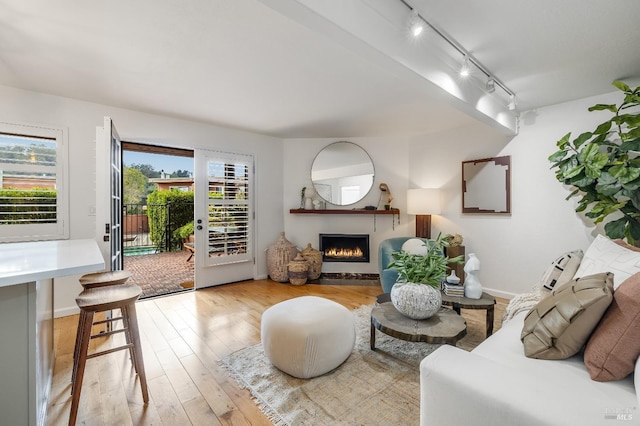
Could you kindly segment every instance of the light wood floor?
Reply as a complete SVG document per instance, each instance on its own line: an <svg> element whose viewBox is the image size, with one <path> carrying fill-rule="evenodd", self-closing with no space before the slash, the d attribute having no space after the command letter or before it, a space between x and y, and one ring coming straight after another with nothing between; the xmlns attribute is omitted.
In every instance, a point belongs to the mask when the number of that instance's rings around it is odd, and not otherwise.
<svg viewBox="0 0 640 426"><path fill-rule="evenodd" d="M96 425L268 425L272 424L258 409L251 399L248 391L241 389L218 364L218 360L237 350L260 342L260 319L264 310L274 304L293 297L315 295L331 299L351 309L374 303L382 288L375 286L316 285L295 286L265 280L224 285L203 290L138 302L137 307L150 400L146 407L143 403L139 383L131 367L127 352L123 351L88 360L83 385L77 424ZM70 407L70 380L75 335L78 319L77 315L54 320L56 360L47 421L47 425L67 425ZM462 314L468 325L468 335L457 344L470 350L484 338L484 311L471 311L462 309ZM495 314L495 331L499 328L506 301L499 299ZM109 339L95 339L91 345L103 349L110 346L117 337Z"/></svg>

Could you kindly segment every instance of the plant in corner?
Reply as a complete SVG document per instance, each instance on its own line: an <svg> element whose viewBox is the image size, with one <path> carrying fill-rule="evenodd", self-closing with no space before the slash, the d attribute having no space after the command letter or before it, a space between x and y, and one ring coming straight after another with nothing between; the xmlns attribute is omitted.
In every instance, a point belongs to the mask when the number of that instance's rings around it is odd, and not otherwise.
<svg viewBox="0 0 640 426"><path fill-rule="evenodd" d="M581 197L575 212L581 212L598 224L611 214L617 217L605 224L604 229L607 236L613 239L619 238L626 239L631 245L640 243L640 87L632 89L623 82L614 81L613 85L624 93L624 98L620 104L598 104L589 108L589 111L610 111L614 116L597 126L594 131L583 133L573 140L569 132L557 142L558 151L548 157L552 165L551 169L556 169L556 178L562 183L576 188L568 195L567 199L577 195Z"/></svg>
<svg viewBox="0 0 640 426"><path fill-rule="evenodd" d="M195 222L191 221L175 230L173 234L174 238L175 238L184 242L190 241L190 237L194 234L194 223Z"/></svg>
<svg viewBox="0 0 640 426"><path fill-rule="evenodd" d="M464 262L463 255L450 259L444 255L444 249L449 245L447 237L440 235L434 240L429 240L419 252L398 251L391 254L393 260L388 267L397 269L398 279L392 288L390 294L392 302L398 311L412 319L424 319L428 318L437 312L441 305L441 299L440 286L446 276L448 263L460 263Z"/></svg>

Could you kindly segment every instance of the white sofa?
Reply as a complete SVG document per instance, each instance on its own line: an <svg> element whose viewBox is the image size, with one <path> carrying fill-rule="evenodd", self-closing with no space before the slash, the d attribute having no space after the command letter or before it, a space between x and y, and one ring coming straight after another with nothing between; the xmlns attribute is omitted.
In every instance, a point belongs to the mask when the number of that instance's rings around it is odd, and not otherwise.
<svg viewBox="0 0 640 426"><path fill-rule="evenodd" d="M470 352L448 345L444 345L425 358L420 365L421 401L420 426L433 425L587 425L640 424L640 406L632 374L621 380L610 382L596 382L591 379L580 354L564 360L542 360L525 357L520 337L526 312L521 312L508 322L498 331ZM640 384L640 365L636 362L635 375L636 383ZM626 420L621 423L610 420Z"/></svg>

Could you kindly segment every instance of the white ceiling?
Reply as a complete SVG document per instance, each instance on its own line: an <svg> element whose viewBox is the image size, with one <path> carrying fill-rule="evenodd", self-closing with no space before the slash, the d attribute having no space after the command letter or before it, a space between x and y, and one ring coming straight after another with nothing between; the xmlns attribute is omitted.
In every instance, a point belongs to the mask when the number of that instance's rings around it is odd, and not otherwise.
<svg viewBox="0 0 640 426"><path fill-rule="evenodd" d="M9 86L142 111L184 118L281 137L343 137L437 132L476 121L415 79L405 79L370 60L355 48L310 28L290 14L286 16L267 6L279 0L191 0L184 2L165 0L55 0L0 0L0 85ZM635 78L629 84L637 84L640 73L640 2L636 0L540 0L533 2L510 0L477 1L473 0L408 0L420 13L458 42L517 94L520 111L616 90L610 84L614 79Z"/></svg>

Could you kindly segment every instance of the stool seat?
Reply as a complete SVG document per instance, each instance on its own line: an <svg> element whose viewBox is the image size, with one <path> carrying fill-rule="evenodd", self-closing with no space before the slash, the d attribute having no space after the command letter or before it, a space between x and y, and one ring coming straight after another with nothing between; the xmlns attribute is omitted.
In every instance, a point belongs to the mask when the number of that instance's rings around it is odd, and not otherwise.
<svg viewBox="0 0 640 426"><path fill-rule="evenodd" d="M336 302L316 296L304 296L284 301L272 306L263 313L261 323L261 339L265 355L275 367L295 377L302 378L312 378L328 372L338 367L349 357L355 344L355 319L352 312Z"/></svg>
<svg viewBox="0 0 640 426"><path fill-rule="evenodd" d="M85 290L76 297L76 303L81 310L96 312L100 312L118 308L124 305L134 303L139 297L141 293L140 287L134 284L123 284L119 285L103 287L89 288Z"/></svg>
<svg viewBox="0 0 640 426"><path fill-rule="evenodd" d="M131 277L131 272L124 270L119 270L117 271L109 271L86 274L80 277L79 281L83 288L90 288L107 286L123 284L125 282Z"/></svg>

